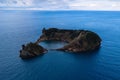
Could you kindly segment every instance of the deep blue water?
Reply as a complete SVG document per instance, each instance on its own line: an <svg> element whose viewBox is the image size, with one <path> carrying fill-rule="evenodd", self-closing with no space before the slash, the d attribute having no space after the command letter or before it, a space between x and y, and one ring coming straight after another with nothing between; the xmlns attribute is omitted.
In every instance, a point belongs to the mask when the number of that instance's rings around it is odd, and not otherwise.
<svg viewBox="0 0 120 80"><path fill-rule="evenodd" d="M0 11L0 80L120 80L120 12L116 12L108 11L110 12L100 11ZM48 28L53 27L67 29L80 29L91 30L99 34L102 39L102 43L101 47L98 51L91 53L80 54L76 54L64 52L54 51L50 51L46 54L42 56L39 56L35 58L27 60L22 60L19 56L19 50L21 49L21 45L28 42L33 42L37 40L41 34L41 31L43 27ZM64 43L60 43L58 42L54 43L50 42L43 42L40 44L49 49L59 47L64 45Z"/></svg>

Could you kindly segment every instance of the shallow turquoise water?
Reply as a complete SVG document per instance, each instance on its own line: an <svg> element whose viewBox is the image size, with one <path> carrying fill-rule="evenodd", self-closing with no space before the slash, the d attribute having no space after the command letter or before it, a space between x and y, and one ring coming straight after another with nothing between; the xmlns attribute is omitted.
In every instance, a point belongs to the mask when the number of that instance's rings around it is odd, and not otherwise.
<svg viewBox="0 0 120 80"><path fill-rule="evenodd" d="M120 44L119 39L120 41L120 12L116 12L94 11L0 11L0 80L81 80L120 80ZM46 54L42 56L39 56L35 58L27 60L22 60L19 56L19 51L21 47L22 44L29 42L33 42L37 40L41 34L41 31L43 27L48 28L53 27L65 29L80 29L91 30L99 34L101 37L103 41L102 42L101 48L97 51L92 53L78 54L69 53L65 52L54 51L50 51ZM65 44L57 42L57 44L53 43L46 43L44 42L40 44L49 49L57 47L61 47Z"/></svg>

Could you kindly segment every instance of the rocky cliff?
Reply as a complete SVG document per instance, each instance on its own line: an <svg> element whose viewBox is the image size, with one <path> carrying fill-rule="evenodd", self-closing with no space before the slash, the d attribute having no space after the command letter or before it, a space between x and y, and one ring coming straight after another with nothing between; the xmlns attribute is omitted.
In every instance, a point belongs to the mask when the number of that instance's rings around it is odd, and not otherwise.
<svg viewBox="0 0 120 80"><path fill-rule="evenodd" d="M73 52L82 52L91 51L95 50L99 48L101 44L101 38L95 33L91 31L85 30L69 30L61 29L53 28L45 29L45 27L42 31L42 34L38 40L34 43L29 43L25 45L22 45L22 49L20 51L20 57L23 58L29 58L44 54L47 50L38 44L42 41L51 40L55 41L56 40L60 41L64 41L68 43L68 44L61 48L55 49L56 50L66 51Z"/></svg>
<svg viewBox="0 0 120 80"><path fill-rule="evenodd" d="M22 45L22 49L20 51L20 57L24 59L27 58L35 57L36 56L44 54L47 50L45 49L41 46L35 43L31 43L31 42L25 45Z"/></svg>
<svg viewBox="0 0 120 80"><path fill-rule="evenodd" d="M42 41L49 40L53 40L64 41L68 43L68 44L61 48L55 50L69 51L74 52L78 52L91 51L96 49L100 47L101 43L101 38L95 33L91 31L85 30L69 30L61 29L53 28L45 29L45 27L42 31L42 35L40 37L36 42L37 44L41 42Z"/></svg>

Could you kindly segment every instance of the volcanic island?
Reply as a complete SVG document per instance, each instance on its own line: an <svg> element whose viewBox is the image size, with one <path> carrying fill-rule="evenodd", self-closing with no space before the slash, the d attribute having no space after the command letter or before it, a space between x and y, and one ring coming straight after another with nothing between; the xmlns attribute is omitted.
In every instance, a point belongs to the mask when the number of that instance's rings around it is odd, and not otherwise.
<svg viewBox="0 0 120 80"><path fill-rule="evenodd" d="M37 41L28 43L29 44L23 45L22 44L22 49L20 51L20 57L24 59L29 58L31 58L39 55L43 55L43 54L48 52L48 50L44 48L40 45L39 44L40 42L47 41L60 41L68 43L64 46L60 48L55 49L53 50L63 51L77 53L86 52L93 51L99 49L99 48L101 44L102 39L100 37L97 33L87 30L73 30L63 29L51 28L47 29L43 28L42 30L42 34L38 39Z"/></svg>

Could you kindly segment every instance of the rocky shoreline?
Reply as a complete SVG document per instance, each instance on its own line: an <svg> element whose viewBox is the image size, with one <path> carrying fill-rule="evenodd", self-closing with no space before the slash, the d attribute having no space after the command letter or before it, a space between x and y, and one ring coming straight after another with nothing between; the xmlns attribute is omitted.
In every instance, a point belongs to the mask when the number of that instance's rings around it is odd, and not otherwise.
<svg viewBox="0 0 120 80"><path fill-rule="evenodd" d="M48 50L46 48L45 50L42 46L38 45L40 42L49 40L56 41L56 40L59 41L63 41L68 43L68 44L61 48L55 49L56 50L64 51L73 52L81 52L92 51L98 49L100 47L102 39L101 41L101 38L97 34L91 31L85 30L71 30L61 29L53 28L45 29L45 28L42 30L42 34L38 40L34 43L32 43L32 48L28 43L27 46L23 46L22 50L20 52L20 57L25 58L27 58L27 56L29 57L31 56L32 57L42 54L46 51ZM28 49L26 48L31 47ZM36 45L37 47L37 48L35 47ZM29 53L29 56L28 55Z"/></svg>
<svg viewBox="0 0 120 80"><path fill-rule="evenodd" d="M30 58L40 55L45 54L43 53L47 52L47 50L41 46L35 43L29 42L31 43L25 44L27 45L22 45L22 49L20 51L20 57L24 59L29 58Z"/></svg>

